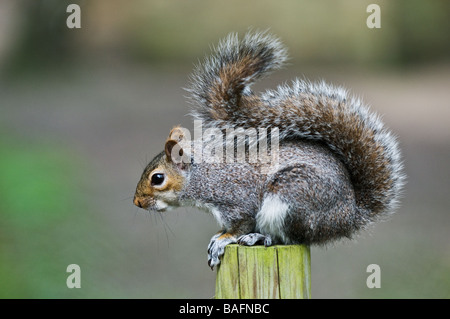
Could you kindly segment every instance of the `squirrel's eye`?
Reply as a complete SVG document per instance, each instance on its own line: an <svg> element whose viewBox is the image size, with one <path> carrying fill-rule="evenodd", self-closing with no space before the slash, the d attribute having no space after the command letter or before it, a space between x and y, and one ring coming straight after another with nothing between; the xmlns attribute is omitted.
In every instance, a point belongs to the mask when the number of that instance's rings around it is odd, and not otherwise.
<svg viewBox="0 0 450 319"><path fill-rule="evenodd" d="M156 186L161 185L164 181L164 174L160 173L155 173L157 174L152 175L151 180L151 184L152 186Z"/></svg>

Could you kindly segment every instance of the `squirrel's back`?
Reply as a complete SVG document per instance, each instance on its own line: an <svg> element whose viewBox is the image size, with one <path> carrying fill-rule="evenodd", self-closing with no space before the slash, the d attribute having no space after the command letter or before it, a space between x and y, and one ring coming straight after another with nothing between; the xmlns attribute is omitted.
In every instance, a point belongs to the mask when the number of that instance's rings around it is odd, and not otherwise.
<svg viewBox="0 0 450 319"><path fill-rule="evenodd" d="M190 94L196 106L192 113L195 118L202 120L204 128L238 128L263 127L269 129L278 128L280 141L293 140L309 140L318 141L323 144L341 161L348 171L356 205L367 217L366 224L394 211L404 182L403 167L396 138L384 125L378 116L370 111L368 106L358 99L348 94L346 90L323 83L314 83L298 80L294 80L291 86L284 85L259 95L254 94L250 88L253 82L270 72L281 67L286 59L286 51L279 40L265 33L249 33L240 41L234 33L218 44L213 55L197 67L191 79Z"/></svg>

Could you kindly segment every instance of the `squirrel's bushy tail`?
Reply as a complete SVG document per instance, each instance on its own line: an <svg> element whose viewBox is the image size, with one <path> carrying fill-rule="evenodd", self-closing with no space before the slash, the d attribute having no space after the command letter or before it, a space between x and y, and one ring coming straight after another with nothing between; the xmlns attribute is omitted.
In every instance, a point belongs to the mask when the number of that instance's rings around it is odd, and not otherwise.
<svg viewBox="0 0 450 319"><path fill-rule="evenodd" d="M280 68L286 60L286 51L279 40L264 33L247 33L240 42L236 33L230 34L217 45L212 55L208 57L196 68L191 76L191 86L188 90L191 94L191 98L200 106L196 111L196 115L206 118L224 115L228 113L238 112L241 96L250 94L249 88L251 84L273 70Z"/></svg>
<svg viewBox="0 0 450 319"><path fill-rule="evenodd" d="M348 169L355 192L357 206L368 213L371 220L391 212L396 207L404 181L403 167L396 139L386 128L378 116L371 112L360 100L349 95L344 89L331 86L322 82L316 84L296 79L291 86L281 86L276 90L269 90L260 96L254 95L249 86L268 72L281 67L286 58L286 52L279 40L270 36L266 33L246 34L241 42L234 34L221 41L211 57L207 58L204 63L198 66L192 77L191 96L196 105L192 113L195 118L202 120L204 128L213 127L221 128L232 127L252 127L279 128L280 140L298 138L322 141L338 156Z"/></svg>

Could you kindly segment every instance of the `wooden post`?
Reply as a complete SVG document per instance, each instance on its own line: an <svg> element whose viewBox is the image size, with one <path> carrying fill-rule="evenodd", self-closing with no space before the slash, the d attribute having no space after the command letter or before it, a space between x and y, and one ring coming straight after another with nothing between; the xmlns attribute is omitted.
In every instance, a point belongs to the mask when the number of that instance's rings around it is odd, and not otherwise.
<svg viewBox="0 0 450 319"><path fill-rule="evenodd" d="M226 246L225 252L220 265L217 270L215 298L220 299L311 299L310 254L310 250L309 246L301 245L278 245L269 247L259 246L240 246L235 244Z"/></svg>

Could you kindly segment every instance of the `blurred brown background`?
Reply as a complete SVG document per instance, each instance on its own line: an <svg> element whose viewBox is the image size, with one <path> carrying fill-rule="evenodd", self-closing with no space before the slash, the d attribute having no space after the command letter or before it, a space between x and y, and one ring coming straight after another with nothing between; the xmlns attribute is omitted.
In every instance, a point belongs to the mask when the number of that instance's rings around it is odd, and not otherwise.
<svg viewBox="0 0 450 319"><path fill-rule="evenodd" d="M190 208L182 208L160 215L152 215L131 205L134 189L144 166L160 150L171 127L177 124L192 128L184 92L193 64L208 53L211 45L230 32L244 33L250 28L268 30L282 38L290 53L290 65L255 86L256 91L273 88L296 77L321 80L345 86L372 106L399 137L405 163L408 180L401 208L389 221L378 225L355 240L338 243L327 248L312 247L312 298L450 298L450 192L450 39L450 2L438 1L235 1L132 1L2 0L0 8L0 298L211 298L214 294L215 275L206 264L206 246L218 227L213 217ZM370 29L366 27L367 7L371 2L381 6L381 29ZM66 266L73 263L81 266L81 289L67 289ZM81 6L81 29L68 29L66 8L72 2ZM381 266L381 289L368 289L366 267L374 263Z"/></svg>

